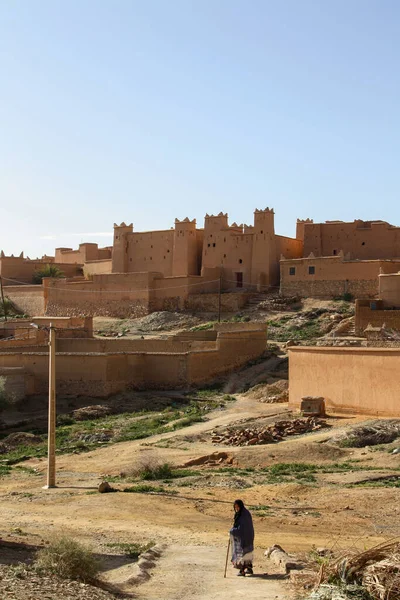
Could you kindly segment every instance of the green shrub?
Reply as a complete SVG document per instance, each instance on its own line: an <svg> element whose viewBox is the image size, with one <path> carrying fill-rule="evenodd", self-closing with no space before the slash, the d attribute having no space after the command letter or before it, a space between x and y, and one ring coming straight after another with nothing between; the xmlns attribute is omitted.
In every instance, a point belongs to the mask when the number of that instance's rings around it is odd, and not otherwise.
<svg viewBox="0 0 400 600"><path fill-rule="evenodd" d="M32 280L34 284L41 284L43 279L48 277L55 278L64 278L64 273L56 265L52 264L46 264L42 269L38 271L33 274Z"/></svg>
<svg viewBox="0 0 400 600"><path fill-rule="evenodd" d="M95 558L91 550L74 540L65 536L61 536L53 539L50 544L38 552L36 563L37 568L47 573L53 574L65 579L71 579L85 582L95 578L99 570L99 563Z"/></svg>
<svg viewBox="0 0 400 600"><path fill-rule="evenodd" d="M10 399L9 395L6 390L6 377L2 376L0 376L0 412L6 409L10 404Z"/></svg>

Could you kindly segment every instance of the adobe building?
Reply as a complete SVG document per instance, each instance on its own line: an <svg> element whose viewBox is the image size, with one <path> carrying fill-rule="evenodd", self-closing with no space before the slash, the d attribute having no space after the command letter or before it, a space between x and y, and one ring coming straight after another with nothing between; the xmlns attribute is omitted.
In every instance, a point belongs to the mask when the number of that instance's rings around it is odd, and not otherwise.
<svg viewBox="0 0 400 600"><path fill-rule="evenodd" d="M279 286L279 260L282 253L288 258L296 258L302 256L303 240L276 235L274 225L274 211L268 207L264 210L255 209L253 226L228 224L228 214L206 215L203 229L197 229L195 220L175 220L175 227L169 230L145 232L133 232L133 225L114 225L114 241L112 257L112 273L160 272L164 277L201 276L209 269L222 269L223 289L238 288L250 288L254 290L265 290L272 286Z"/></svg>
<svg viewBox="0 0 400 600"><path fill-rule="evenodd" d="M23 251L17 258L13 255L7 257L2 250L0 256L0 274L4 285L14 285L29 284L33 283L33 278L35 273L43 269L48 263L56 266L64 273L66 277L75 277L83 274L83 264L69 264L59 263L55 261L54 257L44 255L42 258L33 260L28 257L25 258Z"/></svg>
<svg viewBox="0 0 400 600"><path fill-rule="evenodd" d="M283 295L295 295L327 298L349 294L356 297L375 297L378 293L378 277L379 273L390 274L400 270L400 228L383 221L365 221L357 220L353 222L331 221L324 223L315 223L309 219L297 221L296 237L303 241L303 258L291 259L283 254L281 258L281 277L280 290Z"/></svg>

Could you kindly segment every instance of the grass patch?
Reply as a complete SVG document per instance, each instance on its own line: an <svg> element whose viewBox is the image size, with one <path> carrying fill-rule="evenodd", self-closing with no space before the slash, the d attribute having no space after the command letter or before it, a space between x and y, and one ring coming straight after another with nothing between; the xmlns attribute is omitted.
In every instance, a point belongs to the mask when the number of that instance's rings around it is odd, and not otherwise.
<svg viewBox="0 0 400 600"><path fill-rule="evenodd" d="M9 465L0 465L0 477L2 477L10 474L12 469L11 468Z"/></svg>
<svg viewBox="0 0 400 600"><path fill-rule="evenodd" d="M137 560L140 555L150 549L154 544L154 542L149 542L148 544L128 543L108 543L106 546L110 548L116 549L120 551L128 557Z"/></svg>
<svg viewBox="0 0 400 600"><path fill-rule="evenodd" d="M99 570L99 563L95 558L91 550L74 540L65 536L56 538L47 546L39 551L37 556L36 567L41 571L55 575L65 579L71 579L85 582L95 578Z"/></svg>
<svg viewBox="0 0 400 600"><path fill-rule="evenodd" d="M156 486L145 484L140 484L125 488L122 491L126 493L130 493L153 494L162 494L175 495L179 492L173 490L169 490L162 486Z"/></svg>
<svg viewBox="0 0 400 600"><path fill-rule="evenodd" d="M66 418L61 419L62 425L57 426L56 435L56 447L58 453L82 452L91 450L103 444L142 439L155 435L178 430L204 420L204 415L217 408L221 408L232 398L212 389L197 391L185 400L185 403L172 404L162 411L145 411L108 415L101 418L82 421L75 421L69 422ZM41 435L43 442L38 444L20 446L9 452L1 456L9 465L18 463L31 458L38 458L46 456L47 450L47 435L43 432L34 431L37 435Z"/></svg>

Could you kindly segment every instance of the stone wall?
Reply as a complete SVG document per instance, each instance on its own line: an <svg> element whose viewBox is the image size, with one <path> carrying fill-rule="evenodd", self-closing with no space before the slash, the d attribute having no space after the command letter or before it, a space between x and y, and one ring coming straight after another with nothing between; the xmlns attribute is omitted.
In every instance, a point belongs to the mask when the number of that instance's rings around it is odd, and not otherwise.
<svg viewBox="0 0 400 600"><path fill-rule="evenodd" d="M10 299L17 309L23 313L32 316L40 316L44 315L44 309L45 305L43 289L42 285L28 285L24 286L4 286L4 293L5 297Z"/></svg>
<svg viewBox="0 0 400 600"><path fill-rule="evenodd" d="M198 312L206 312L217 313L219 308L219 294L213 294L191 294L185 301L185 309L192 310ZM238 312L245 306L251 297L251 293L221 293L221 311L225 313Z"/></svg>
<svg viewBox="0 0 400 600"><path fill-rule="evenodd" d="M354 297L367 297L374 298L378 293L378 283L377 278L368 280L335 280L299 281L281 280L280 293L284 296L297 296L304 297L325 298L327 299L342 296L348 292Z"/></svg>
<svg viewBox="0 0 400 600"><path fill-rule="evenodd" d="M388 417L400 417L400 403L398 389L398 372L400 361L400 349L396 348L330 347L294 347L289 349L289 405L299 411L302 396L324 396L328 411Z"/></svg>

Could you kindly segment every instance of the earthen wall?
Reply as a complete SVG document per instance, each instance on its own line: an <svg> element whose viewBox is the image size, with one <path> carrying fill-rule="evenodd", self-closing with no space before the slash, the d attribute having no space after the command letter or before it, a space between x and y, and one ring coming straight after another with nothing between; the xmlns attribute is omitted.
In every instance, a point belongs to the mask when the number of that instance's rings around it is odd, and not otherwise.
<svg viewBox="0 0 400 600"><path fill-rule="evenodd" d="M400 349L376 348L348 348L294 347L289 350L289 403L292 408L299 410L302 396L324 396L328 411L388 417L400 417L400 403L398 391L398 371L400 360Z"/></svg>
<svg viewBox="0 0 400 600"><path fill-rule="evenodd" d="M311 252L318 256L332 256L342 251L346 254L350 252L351 258L365 260L396 258L400 258L400 228L392 226L388 223L379 221L358 221L351 222L339 222L315 223L309 222L304 224L304 251L303 256L308 256Z"/></svg>

